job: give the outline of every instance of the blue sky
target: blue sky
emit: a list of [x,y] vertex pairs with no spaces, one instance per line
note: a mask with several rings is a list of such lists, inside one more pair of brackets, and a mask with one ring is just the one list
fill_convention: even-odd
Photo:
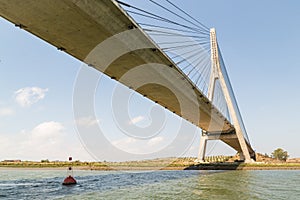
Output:
[[[298,76],[300,72],[300,59],[298,47],[300,43],[300,17],[298,1],[273,1],[269,0],[241,2],[232,0],[226,1],[200,1],[192,0],[182,1],[176,0],[175,3],[207,26],[216,28],[220,46],[242,115],[253,147],[259,152],[270,153],[278,147],[282,147],[289,152],[292,157],[300,157],[299,144],[300,137],[298,129],[300,105],[300,96],[298,90],[300,83]],[[4,20],[0,19],[0,148],[0,160],[7,159],[29,159],[38,160],[47,158],[53,160],[66,158],[70,155],[81,160],[89,160],[93,157],[87,152],[88,147],[81,143],[77,133],[73,115],[73,88],[78,73],[82,66],[81,62],[32,35]],[[108,140],[133,154],[137,153],[137,148],[144,144],[130,138],[124,139],[117,127],[113,125],[113,115],[109,108],[111,104],[111,92],[116,86],[116,82],[102,76],[101,82],[96,92],[97,122],[90,119],[82,119],[80,123],[91,124],[98,123],[106,131]],[[163,148],[169,143],[166,141],[158,146],[164,139],[175,138],[172,134],[174,128],[179,122],[184,123],[186,127],[185,131],[191,130],[197,133],[187,153],[182,155],[197,155],[199,141],[198,130],[191,128],[189,124],[166,112],[166,129],[161,137],[157,137],[152,142],[148,141],[149,149],[143,149],[144,153],[149,153],[155,148]],[[154,104],[138,95],[133,95],[130,105],[130,115],[133,122],[141,126],[145,126],[151,122],[148,113]],[[234,151],[219,142],[210,142],[209,154],[232,154]],[[96,156],[100,161],[111,157]],[[141,7],[144,3],[140,1]]]

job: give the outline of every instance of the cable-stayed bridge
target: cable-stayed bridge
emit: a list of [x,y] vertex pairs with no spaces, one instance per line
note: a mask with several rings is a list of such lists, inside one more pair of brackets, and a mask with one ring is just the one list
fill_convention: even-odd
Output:
[[138,6],[136,1],[94,0],[87,1],[69,0],[61,0],[57,1],[49,0],[42,1],[36,0],[29,0],[25,2],[21,0],[0,0],[0,15],[17,26],[33,34],[109,76],[157,103],[202,129],[202,134],[198,161],[202,161],[205,155],[206,144],[207,140],[221,140],[239,152],[242,160],[250,163],[255,154],[252,148],[228,77],[220,49],[217,41],[215,29],[210,29],[169,0],[160,1],[152,0],[144,1],[156,8],[153,12],[146,6]]

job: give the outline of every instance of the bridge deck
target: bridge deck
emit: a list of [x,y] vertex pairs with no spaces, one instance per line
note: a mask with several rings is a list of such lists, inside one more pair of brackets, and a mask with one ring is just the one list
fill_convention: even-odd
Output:
[[[215,132],[227,133],[235,130],[233,127],[218,111],[200,91],[194,88],[194,85],[156,45],[120,7],[115,2],[108,0],[100,1],[92,0],[88,1],[76,0],[27,0],[26,3],[22,0],[0,0],[0,15],[6,19],[17,25],[21,25],[22,28],[82,61],[91,63],[95,68],[109,76],[114,77],[123,84],[133,88],[141,94],[167,108],[171,111],[193,123],[205,130]],[[130,44],[138,44],[146,48],[134,50],[128,53],[122,54],[106,67],[100,65],[97,60],[87,60],[88,55],[96,46],[114,35],[127,31],[133,27],[136,34],[126,36],[126,40],[120,40],[119,45],[130,50]],[[126,77],[126,73],[133,69],[136,66],[149,63],[160,63],[165,67],[146,67],[137,75],[134,78]],[[224,139],[224,141],[234,148],[239,151],[239,147],[237,139]],[[109,57],[113,53],[114,49],[104,50],[102,49],[102,58]],[[139,87],[138,83],[142,83],[146,79],[156,82]],[[200,112],[200,118],[197,116]],[[163,83],[162,85],[155,83]]]

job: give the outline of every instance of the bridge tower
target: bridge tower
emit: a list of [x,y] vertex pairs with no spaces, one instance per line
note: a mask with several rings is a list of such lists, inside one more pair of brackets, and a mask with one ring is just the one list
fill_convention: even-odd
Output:
[[[239,120],[238,121],[237,111],[235,110],[234,103],[229,91],[229,87],[226,82],[223,72],[220,65],[218,44],[216,36],[216,32],[215,28],[211,28],[210,31],[211,55],[211,72],[209,84],[208,89],[208,99],[212,102],[214,97],[215,85],[216,81],[219,80],[220,85],[225,98],[226,103],[228,108],[231,119],[235,128],[235,137],[237,137],[242,151],[238,153],[240,154],[240,159],[247,163],[252,162],[246,141],[243,134],[242,127]],[[221,133],[217,138],[215,134],[211,134],[202,129],[202,133],[200,141],[200,147],[197,162],[204,162],[205,155],[207,143],[208,140],[214,140],[221,139],[222,135]]]

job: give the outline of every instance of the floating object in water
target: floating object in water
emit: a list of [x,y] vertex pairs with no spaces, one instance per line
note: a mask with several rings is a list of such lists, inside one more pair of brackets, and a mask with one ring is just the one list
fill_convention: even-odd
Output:
[[70,175],[69,176],[65,178],[62,184],[65,185],[73,185],[77,184],[76,180]]
[[[68,169],[68,175],[64,180],[62,184],[65,185],[73,185],[77,184],[77,183],[74,177],[73,176],[73,170],[71,166],[69,166]],[[72,157],[69,157],[69,162],[73,161],[72,160]]]

